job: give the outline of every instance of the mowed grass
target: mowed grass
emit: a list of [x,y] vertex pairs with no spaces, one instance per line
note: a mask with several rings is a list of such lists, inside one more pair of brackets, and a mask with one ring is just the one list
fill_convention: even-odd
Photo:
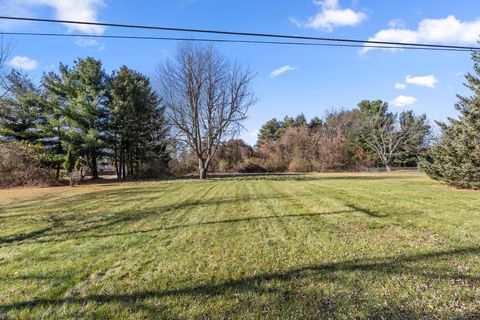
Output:
[[190,180],[94,185],[71,188],[20,189],[0,191],[0,318],[65,318],[139,319],[152,318],[283,318],[407,319],[418,318],[480,318],[480,192],[454,190],[431,180],[420,174],[327,174],[322,175],[225,178],[202,181]]

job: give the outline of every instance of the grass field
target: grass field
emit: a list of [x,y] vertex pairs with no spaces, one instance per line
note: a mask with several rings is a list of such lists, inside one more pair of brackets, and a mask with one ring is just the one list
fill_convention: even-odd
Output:
[[165,318],[356,318],[360,319],[431,318],[480,318],[480,192],[453,190],[419,174],[326,174],[322,175],[225,178],[206,181],[187,180],[96,185],[34,189],[0,190],[0,318],[99,318],[126,319]]

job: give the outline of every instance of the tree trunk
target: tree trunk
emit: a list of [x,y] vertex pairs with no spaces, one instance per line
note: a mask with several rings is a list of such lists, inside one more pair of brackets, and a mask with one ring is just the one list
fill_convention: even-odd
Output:
[[96,154],[94,151],[91,156],[93,158],[91,159],[92,165],[92,179],[97,179],[99,178],[98,173],[98,168],[97,163]]
[[126,180],[124,179],[126,179],[126,163],[125,165],[126,161],[125,156],[123,156],[122,163],[122,179]]
[[115,139],[113,144],[114,146],[114,164],[117,177],[117,180],[121,178],[120,176],[121,174],[119,163],[119,160],[118,147],[116,139]]
[[199,177],[202,181],[203,180],[207,179],[207,169],[205,165],[205,161],[204,161],[201,159],[199,159]]
[[128,173],[130,177],[134,177],[134,170],[133,157],[131,153],[130,153],[129,157],[129,161],[128,172],[130,173]]
[[56,180],[58,181],[60,177],[60,174],[61,166],[59,162],[56,164]]
[[73,175],[74,175],[73,171],[69,173],[69,181],[70,187],[73,187],[74,185],[74,179]]

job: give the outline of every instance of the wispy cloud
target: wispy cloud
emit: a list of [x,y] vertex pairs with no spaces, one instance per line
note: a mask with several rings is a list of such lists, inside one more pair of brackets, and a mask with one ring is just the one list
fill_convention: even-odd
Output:
[[36,60],[29,58],[25,56],[15,56],[9,61],[9,65],[14,68],[17,69],[27,71],[31,71],[35,70],[38,66],[38,62]]
[[316,15],[309,18],[305,21],[301,21],[295,18],[289,19],[299,27],[309,28],[331,32],[335,27],[350,26],[355,26],[367,19],[367,15],[363,12],[355,11],[349,8],[345,9],[340,8],[337,0],[313,0],[313,4],[320,6],[321,10]]
[[96,47],[100,50],[104,50],[105,49],[105,45],[102,43],[101,43],[94,39],[84,38],[80,37],[76,39],[75,42],[78,46],[85,47]]
[[401,90],[405,89],[406,88],[406,84],[402,83],[395,83],[395,88]]
[[289,65],[286,65],[279,68],[278,68],[271,72],[269,78],[272,79],[277,77],[287,72],[296,70],[296,68]]
[[[453,44],[474,45],[477,43],[480,32],[480,18],[470,21],[462,21],[451,15],[442,19],[425,19],[420,22],[416,30],[408,29],[401,25],[395,24],[391,24],[389,29],[381,30],[368,39],[374,41],[399,42],[442,44]],[[366,47],[361,50],[363,54],[376,48]],[[400,50],[398,49],[384,49],[387,50]]]
[[390,28],[404,28],[406,24],[405,25],[405,21],[401,19],[391,19],[388,24]]
[[414,97],[410,96],[399,95],[401,96],[398,96],[391,102],[394,106],[399,107],[403,107],[412,105],[416,103],[417,101],[418,100]]
[[[35,12],[33,12],[36,7],[44,6],[52,8],[54,10],[56,19],[65,20],[76,20],[83,21],[98,22],[98,14],[101,8],[106,6],[103,0],[4,0],[0,5],[1,12],[6,12],[10,15],[19,16],[35,16]],[[65,24],[69,32],[80,32],[86,34],[100,35],[104,33],[106,28],[101,26],[70,24]]]

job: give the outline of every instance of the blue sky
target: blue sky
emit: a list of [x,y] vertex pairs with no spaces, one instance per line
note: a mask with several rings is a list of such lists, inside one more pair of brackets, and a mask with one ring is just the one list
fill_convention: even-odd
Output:
[[[385,1],[371,0],[255,0],[234,1],[206,0],[159,0],[153,1],[85,0],[0,0],[0,13],[7,15],[152,25],[284,34],[398,41],[412,41],[448,44],[475,45],[480,33],[480,0],[458,0],[454,1],[424,0]],[[412,109],[418,114],[425,113],[432,122],[456,115],[454,108],[457,93],[469,93],[462,85],[464,80],[463,73],[470,71],[472,65],[469,53],[455,52],[364,50],[357,48],[336,48],[233,44],[216,44],[217,48],[230,58],[246,65],[257,74],[252,87],[260,100],[252,109],[245,124],[247,130],[240,136],[252,145],[256,140],[256,132],[263,123],[273,117],[282,118],[286,115],[294,116],[302,112],[308,117],[323,116],[328,109],[352,109],[361,99],[382,99],[391,103],[392,111]],[[108,72],[124,64],[155,78],[155,66],[175,53],[177,43],[173,42],[102,39],[94,41],[87,38],[58,38],[6,37],[15,44],[9,65],[23,69],[38,81],[43,72],[56,69],[60,61],[70,65],[76,57],[93,56],[102,60]],[[44,32],[171,36],[180,36],[178,33],[107,28],[80,27],[48,24],[0,22],[3,30],[13,32],[27,31]],[[181,36],[192,37],[199,36],[186,33]]]

